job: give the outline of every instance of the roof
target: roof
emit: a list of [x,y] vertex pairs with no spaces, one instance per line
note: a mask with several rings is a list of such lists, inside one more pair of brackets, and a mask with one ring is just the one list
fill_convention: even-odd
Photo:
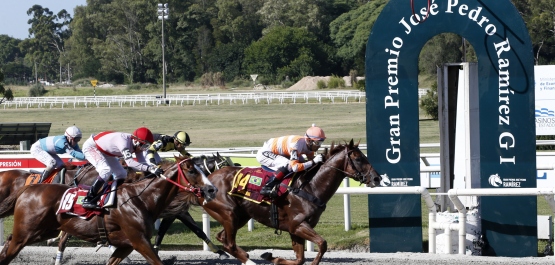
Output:
[[51,123],[35,123],[30,122],[26,123],[0,123],[0,145],[19,145],[21,141],[30,141],[30,143],[35,143],[38,139],[43,138],[48,136],[51,127]]

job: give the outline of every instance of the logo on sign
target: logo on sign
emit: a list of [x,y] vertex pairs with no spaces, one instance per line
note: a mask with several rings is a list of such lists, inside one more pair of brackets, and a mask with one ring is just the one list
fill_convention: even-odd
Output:
[[488,180],[490,185],[494,187],[500,187],[503,183],[501,179],[498,174],[493,174],[495,175],[490,175],[489,179]]

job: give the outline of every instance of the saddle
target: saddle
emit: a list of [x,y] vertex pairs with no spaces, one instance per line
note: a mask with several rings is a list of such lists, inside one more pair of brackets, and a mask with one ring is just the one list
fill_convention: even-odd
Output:
[[38,183],[44,184],[48,184],[52,183],[55,178],[56,175],[60,175],[61,179],[63,179],[63,174],[65,174],[65,168],[62,168],[62,170],[58,169],[59,170],[53,170],[49,176],[42,182],[39,182],[42,174],[43,173],[35,170],[30,170],[31,174],[26,178],[25,186],[33,184],[40,184]]
[[[232,187],[228,194],[234,196],[240,197],[259,204],[262,203],[271,204],[272,199],[266,196],[261,195],[260,192],[263,186],[270,180],[274,173],[261,167],[246,167],[237,172],[233,180]],[[291,173],[285,176],[280,184],[275,186],[277,190],[277,197],[282,196],[288,192],[288,188],[297,174]]]
[[104,209],[109,208],[114,206],[116,195],[116,191],[115,193],[117,182],[113,181],[103,189],[102,194],[99,200],[99,205],[100,209],[87,209],[82,207],[83,200],[87,195],[90,186],[80,185],[77,187],[70,188],[66,191],[62,197],[61,202],[56,214],[63,214],[63,213],[77,216],[83,219],[88,219],[95,215],[100,215],[103,213]]

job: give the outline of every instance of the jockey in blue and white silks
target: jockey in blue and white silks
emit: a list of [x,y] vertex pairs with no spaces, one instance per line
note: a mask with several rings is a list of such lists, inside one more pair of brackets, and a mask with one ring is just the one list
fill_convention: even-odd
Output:
[[67,128],[64,135],[51,136],[40,139],[32,145],[30,151],[33,157],[45,165],[46,167],[41,176],[40,183],[49,176],[53,169],[60,169],[64,164],[58,154],[62,154],[66,153],[79,160],[84,160],[85,156],[79,147],[78,143],[82,137],[80,129],[75,126]]

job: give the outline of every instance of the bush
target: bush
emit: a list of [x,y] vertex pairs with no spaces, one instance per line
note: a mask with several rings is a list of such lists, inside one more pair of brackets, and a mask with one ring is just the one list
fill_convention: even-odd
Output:
[[317,85],[318,89],[323,89],[327,87],[327,85],[325,81],[323,80],[318,80]]
[[252,87],[253,85],[253,81],[249,79],[240,78],[236,78],[228,84],[231,87]]
[[420,106],[424,112],[434,120],[438,120],[439,111],[438,106],[437,82],[435,82],[432,86],[430,90],[428,90],[426,95],[422,97],[420,104]]
[[285,89],[290,87],[295,84],[293,83],[295,82],[293,82],[289,80],[286,80],[281,83],[282,88],[286,88]]
[[129,86],[128,84],[126,89],[130,91],[131,90],[139,90],[141,89],[141,85],[139,84],[130,84]]
[[221,72],[217,72],[213,73],[214,72],[209,72],[202,75],[200,81],[201,85],[207,87],[219,86],[220,87],[225,87],[225,82],[224,77]]
[[360,91],[365,91],[365,79],[361,79],[354,83],[354,88]]
[[328,83],[328,87],[331,88],[336,88],[345,87],[345,83],[344,79],[335,75],[334,75],[332,76],[331,76],[329,81]]
[[28,95],[30,97],[39,97],[43,95],[47,92],[43,85],[39,83],[38,84],[34,84],[29,90]]

